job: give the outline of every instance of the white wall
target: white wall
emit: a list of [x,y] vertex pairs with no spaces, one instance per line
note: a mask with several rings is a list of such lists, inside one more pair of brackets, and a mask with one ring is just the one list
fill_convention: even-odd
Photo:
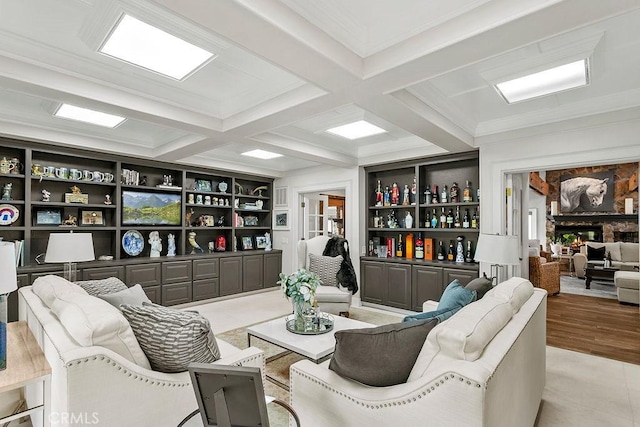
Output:
[[[346,237],[350,246],[351,260],[360,284],[360,271],[359,258],[364,252],[364,227],[361,227],[361,220],[364,216],[364,203],[360,187],[364,185],[364,173],[360,167],[342,168],[324,166],[291,172],[285,177],[276,179],[273,187],[288,187],[288,193],[289,209],[291,209],[291,228],[287,231],[273,231],[273,248],[283,250],[283,272],[289,274],[297,269],[297,257],[296,244],[300,237],[301,221],[298,203],[298,195],[302,193],[321,192],[326,194],[330,190],[344,189],[345,203],[345,223]],[[354,304],[359,305],[359,293],[356,293]]]

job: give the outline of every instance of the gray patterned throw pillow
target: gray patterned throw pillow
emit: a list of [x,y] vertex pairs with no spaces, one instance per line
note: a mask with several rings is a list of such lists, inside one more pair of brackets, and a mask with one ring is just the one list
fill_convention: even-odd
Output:
[[309,271],[317,274],[321,281],[322,285],[327,286],[338,286],[338,282],[336,276],[340,268],[343,258],[339,255],[335,257],[325,256],[313,254],[309,254]]
[[95,296],[113,293],[121,291],[128,289],[127,288],[126,284],[116,277],[104,278],[106,279],[94,280],[78,281],[73,283],[78,285],[86,291],[90,296]]
[[169,373],[173,373],[186,371],[189,364],[193,362],[206,363],[214,362],[220,358],[220,354],[215,337],[212,332],[208,320],[197,313],[169,308],[146,302],[142,306],[126,305],[120,305],[123,314],[128,320],[139,343],[154,370]]

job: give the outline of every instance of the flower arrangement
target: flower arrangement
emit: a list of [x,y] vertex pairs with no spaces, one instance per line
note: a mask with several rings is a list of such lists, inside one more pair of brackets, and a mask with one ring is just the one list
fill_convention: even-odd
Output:
[[313,305],[315,298],[315,292],[317,287],[320,286],[320,278],[314,273],[304,269],[300,269],[288,276],[282,273],[279,274],[280,279],[277,283],[280,285],[286,297],[292,300],[294,304],[308,303],[309,305]]

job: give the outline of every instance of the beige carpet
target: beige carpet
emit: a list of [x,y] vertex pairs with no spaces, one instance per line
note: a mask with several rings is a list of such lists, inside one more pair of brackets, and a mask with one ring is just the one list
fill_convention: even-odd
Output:
[[[287,351],[257,338],[252,338],[252,346],[262,349],[265,353],[265,358],[279,356],[266,364],[266,375],[285,384],[289,384],[289,366],[305,357]],[[382,313],[376,311],[351,307],[350,312],[350,318],[376,325],[395,323],[402,320],[402,316]],[[242,327],[225,332],[217,334],[216,337],[237,347],[243,349],[248,347],[246,327]],[[289,426],[288,413],[283,409],[272,404],[268,406],[271,426]],[[268,380],[265,385],[266,394],[289,403],[289,395],[288,391]]]

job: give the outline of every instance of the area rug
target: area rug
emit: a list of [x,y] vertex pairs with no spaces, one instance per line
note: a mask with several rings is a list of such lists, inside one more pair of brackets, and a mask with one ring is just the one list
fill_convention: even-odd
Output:
[[[287,351],[281,348],[254,337],[251,342],[252,346],[262,349],[265,353],[265,358],[275,358],[266,364],[266,374],[278,382],[289,385],[289,368],[292,364],[304,359],[304,357]],[[387,314],[372,310],[352,307],[349,312],[351,319],[357,320],[377,325],[383,325],[402,321],[403,315]],[[246,327],[242,327],[225,332],[217,334],[216,337],[237,347],[243,349],[248,347]],[[268,406],[270,422],[272,426],[289,426],[289,421],[288,413],[283,409],[272,404]],[[289,392],[268,379],[265,384],[265,394],[289,403]]]
[[584,278],[573,277],[569,276],[561,276],[560,281],[561,293],[576,294],[578,295],[593,296],[602,298],[617,299],[616,287],[612,282],[593,280],[590,285],[590,289],[585,289],[585,282]]

